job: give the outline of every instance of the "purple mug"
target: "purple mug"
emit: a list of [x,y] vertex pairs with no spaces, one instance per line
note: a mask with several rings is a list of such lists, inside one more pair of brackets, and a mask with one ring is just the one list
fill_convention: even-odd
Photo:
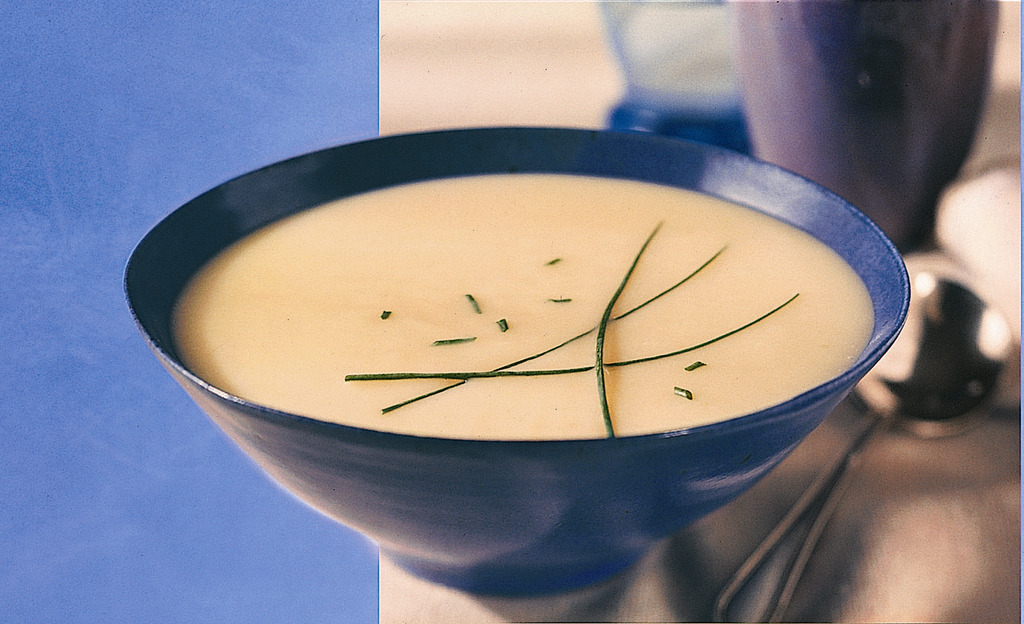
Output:
[[955,177],[970,148],[987,90],[999,3],[980,1],[930,2],[812,2],[732,2],[735,55],[754,155],[809,178],[841,195],[872,218],[903,252],[931,242],[937,198],[944,187]]

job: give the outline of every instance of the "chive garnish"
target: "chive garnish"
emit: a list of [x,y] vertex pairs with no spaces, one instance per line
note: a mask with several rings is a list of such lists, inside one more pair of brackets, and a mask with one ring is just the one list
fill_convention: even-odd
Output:
[[693,400],[693,395],[691,391],[677,386],[678,387],[674,387],[674,393],[679,396],[683,397],[689,400]]
[[726,250],[725,246],[720,249],[701,265],[688,275],[675,284],[617,317],[612,320],[618,320],[623,318],[652,303],[658,299],[668,294],[688,281],[699,273],[721,255]]
[[381,314],[380,318],[383,319],[387,319],[393,313],[389,310],[384,310]]
[[481,309],[474,297],[470,294],[466,294],[465,297],[469,302],[476,314],[482,314]]
[[505,332],[507,331],[509,327],[506,319],[498,319],[497,324],[501,332]]
[[476,340],[476,337],[465,337],[461,338],[457,338],[449,339],[437,340],[432,343],[433,346],[442,346],[449,345],[466,343],[471,342]]
[[[426,399],[465,384],[467,380],[462,380],[455,383],[440,388],[382,408],[382,413],[388,413],[424,399]],[[347,375],[344,381],[352,381],[352,375]],[[366,380],[373,380],[368,375]]]
[[[622,314],[612,319],[613,321],[621,319],[639,310],[683,285],[698,274],[708,266],[724,252],[727,246],[723,246],[706,261],[678,282],[654,296]],[[597,328],[593,328],[545,350],[509,363],[494,370],[504,370],[541,357],[557,350],[575,341],[583,338],[594,332]],[[386,413],[426,398],[433,396],[462,385],[466,381],[461,381],[433,391],[425,393],[399,403],[383,408],[382,413]]]
[[688,372],[707,365],[703,362],[698,360],[687,366],[683,369]]
[[561,262],[562,258],[560,257],[556,257],[544,264],[547,266],[551,266]]
[[425,399],[465,383],[467,382],[463,380],[455,383],[398,403],[386,407],[382,409],[382,414],[386,414],[390,412],[420,400]]
[[[418,379],[425,378],[466,380],[470,379],[521,376],[540,376],[577,373],[594,370],[595,366],[586,366],[556,369],[508,370],[513,364],[502,368],[486,371],[429,373],[419,372],[351,374],[345,376],[345,381],[368,381]],[[604,363],[604,367],[613,367],[626,366],[668,358],[695,351],[720,341],[763,321],[784,308],[798,297],[797,293],[781,304],[753,320],[705,341],[673,351],[639,358]]]
[[345,381],[387,381],[413,379],[428,379],[461,380],[484,378],[515,377],[520,376],[548,376],[587,372],[593,370],[595,366],[583,366],[578,367],[559,369],[512,370],[470,371],[447,372],[385,373],[357,374],[346,375]]
[[608,437],[615,437],[610,411],[607,399],[605,379],[604,345],[607,327],[612,316],[613,309],[644,252],[657,232],[662,227],[660,222],[644,242],[621,282],[606,306],[597,329],[595,370],[597,375],[598,390],[604,424]]
[[798,292],[786,301],[775,308],[755,319],[739,327],[701,343],[688,347],[674,351],[652,356],[606,364],[606,366],[625,366],[633,364],[663,359],[690,352],[722,340],[748,328],[753,325],[760,322],[779,311],[797,298],[799,294]]
[[[612,318],[612,321],[620,320],[634,313],[683,285],[709,265],[723,253],[726,247],[722,247],[706,261],[681,280],[650,298],[621,314]],[[595,327],[545,350],[535,354],[505,365],[501,368],[510,368],[541,357],[557,350],[589,335],[595,331]]]
[[553,303],[568,303],[572,301],[572,299],[570,298],[550,298],[546,301]]

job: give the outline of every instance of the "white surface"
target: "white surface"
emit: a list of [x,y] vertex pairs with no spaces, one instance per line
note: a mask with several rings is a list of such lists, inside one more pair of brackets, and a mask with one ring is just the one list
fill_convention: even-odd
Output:
[[598,5],[592,2],[473,1],[380,1],[380,132],[385,134],[453,127],[507,125],[554,125],[594,128],[604,127],[609,107],[617,100],[624,86],[618,68],[606,44]]

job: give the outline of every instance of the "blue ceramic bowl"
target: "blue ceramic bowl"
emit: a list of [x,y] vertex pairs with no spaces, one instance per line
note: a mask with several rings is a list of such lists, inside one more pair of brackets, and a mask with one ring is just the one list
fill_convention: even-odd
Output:
[[[903,322],[910,297],[905,268],[895,248],[873,223],[835,194],[784,170],[723,149],[640,133],[540,128],[500,128],[460,130],[389,137],[341,146],[290,159],[228,181],[178,208],[149,232],[133,252],[125,273],[126,296],[139,328],[160,361],[216,423],[277,481],[315,508],[372,538],[395,562],[421,577],[470,591],[504,595],[554,592],[600,580],[629,565],[659,540],[735,498],[776,465],[816,427],[893,342]],[[836,378],[777,406],[721,423],[643,436],[561,441],[483,441],[416,437],[327,423],[250,403],[211,386],[188,370],[178,356],[170,328],[172,305],[189,278],[213,255],[254,230],[284,216],[345,196],[405,182],[459,175],[512,172],[553,172],[635,179],[700,191],[761,210],[810,232],[844,257],[866,283],[874,305],[874,329],[868,345],[851,368]]]

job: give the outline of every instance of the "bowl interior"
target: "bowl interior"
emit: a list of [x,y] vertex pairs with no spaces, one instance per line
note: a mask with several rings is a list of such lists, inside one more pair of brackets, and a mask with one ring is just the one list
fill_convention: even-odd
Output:
[[694,190],[751,207],[803,229],[831,247],[852,266],[867,286],[874,306],[874,331],[862,355],[838,382],[862,375],[896,337],[910,298],[905,269],[895,248],[874,224],[838,196],[811,182],[769,164],[711,146],[639,133],[543,128],[492,128],[434,132],[381,138],[319,151],[274,164],[219,185],[174,211],[149,232],[133,252],[126,269],[125,288],[131,310],[151,346],[187,373],[176,351],[170,324],[172,306],[192,275],[219,251],[260,227],[294,213],[348,195],[413,181],[488,173],[561,173],[633,179]]

